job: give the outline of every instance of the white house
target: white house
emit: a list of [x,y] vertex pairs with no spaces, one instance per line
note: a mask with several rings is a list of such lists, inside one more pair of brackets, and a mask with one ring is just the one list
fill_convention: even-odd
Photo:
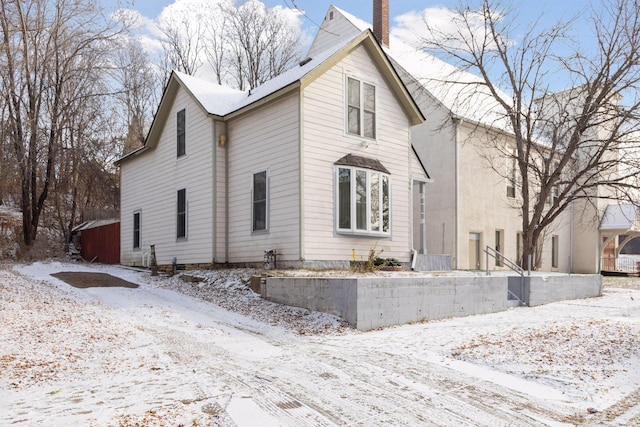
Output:
[[265,251],[275,251],[278,267],[346,267],[352,259],[366,259],[370,250],[383,251],[381,256],[409,263],[417,240],[422,241],[420,217],[413,217],[415,195],[429,178],[412,147],[411,127],[422,123],[424,116],[369,29],[355,33],[319,50],[295,68],[250,91],[238,91],[180,73],[172,73],[144,146],[117,161],[121,169],[121,263],[127,265],[145,264],[153,244],[159,266],[169,266],[173,261],[191,266],[263,263]]
[[[453,269],[506,269],[500,259],[486,259],[483,248],[491,246],[513,261],[521,257],[522,225],[518,209],[517,175],[508,173],[516,167],[505,158],[503,172],[496,172],[496,163],[489,164],[487,158],[497,158],[496,153],[488,153],[487,140],[503,141],[506,148],[513,144],[513,137],[494,98],[483,90],[483,85],[457,84],[451,82],[479,82],[479,78],[390,36],[388,28],[388,0],[374,0],[374,34],[382,42],[384,50],[421,109],[426,120],[412,128],[412,143],[434,182],[426,186],[426,234],[414,237],[414,242],[424,239],[416,248],[423,254],[451,254]],[[603,218],[608,203],[579,203],[562,213],[549,228],[540,255],[541,269],[546,271],[599,273],[605,242],[616,238],[606,221],[599,223],[594,218]],[[332,45],[372,27],[372,25],[331,5],[308,52],[310,57]],[[632,228],[616,230],[620,234],[629,234]]]

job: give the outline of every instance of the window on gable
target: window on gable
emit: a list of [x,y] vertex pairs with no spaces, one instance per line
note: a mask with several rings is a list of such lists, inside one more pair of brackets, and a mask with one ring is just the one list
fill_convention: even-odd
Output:
[[182,238],[186,238],[187,234],[187,210],[186,193],[186,189],[182,189],[177,191],[177,212],[176,217],[177,223],[176,232],[176,236],[178,239]]
[[376,95],[375,86],[351,77],[347,77],[347,133],[370,138],[376,138]]
[[268,231],[268,175],[266,170],[259,172],[253,174],[252,205],[252,231],[256,232],[259,231]]
[[141,213],[139,212],[135,212],[133,216],[133,249],[140,249],[140,243],[141,217]]
[[372,234],[388,234],[390,230],[390,176],[378,171],[353,167],[341,166],[336,168],[337,192],[337,227],[339,232],[365,233]]
[[186,127],[185,108],[177,112],[177,158],[186,154]]

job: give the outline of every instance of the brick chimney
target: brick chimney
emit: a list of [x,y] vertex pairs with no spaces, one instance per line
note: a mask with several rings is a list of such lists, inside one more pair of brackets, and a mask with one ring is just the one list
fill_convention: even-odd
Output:
[[389,0],[373,0],[373,32],[378,41],[385,47],[389,47]]

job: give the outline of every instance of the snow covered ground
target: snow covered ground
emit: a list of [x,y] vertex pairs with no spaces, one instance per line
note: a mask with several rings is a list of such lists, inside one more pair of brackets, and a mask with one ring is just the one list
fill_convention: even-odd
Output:
[[[118,267],[51,262],[28,265],[0,265],[0,425],[33,426],[218,426],[326,426],[343,425],[426,426],[640,425],[640,279],[615,279],[600,298],[561,302],[533,308],[518,308],[499,313],[408,325],[362,333],[349,328],[336,317],[278,305],[263,300],[248,289],[248,269],[196,273],[206,280],[188,283],[178,278],[152,278],[148,274]],[[75,288],[49,275],[61,271],[104,272],[141,285],[137,288]]]

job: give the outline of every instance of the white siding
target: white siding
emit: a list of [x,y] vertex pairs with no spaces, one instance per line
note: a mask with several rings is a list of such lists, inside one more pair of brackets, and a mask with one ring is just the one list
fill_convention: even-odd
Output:
[[[229,137],[228,141],[230,178],[229,183],[229,262],[235,263],[259,261],[263,259],[264,249],[277,249],[279,261],[299,261],[299,237],[300,233],[299,210],[299,108],[298,93],[296,92],[229,122],[228,125]],[[252,233],[252,173],[265,169],[269,169],[269,228],[267,233]]]
[[[211,161],[214,147],[212,122],[180,87],[172,107],[157,147],[136,158],[124,162],[121,166],[121,263],[129,265],[140,265],[142,254],[149,252],[150,245],[155,244],[158,264],[170,264],[174,256],[179,263],[208,263],[212,261],[213,184],[212,165]],[[177,190],[186,188],[187,202],[187,239],[176,241],[176,218]],[[186,156],[176,157],[176,112],[186,107]],[[141,251],[132,251],[133,211],[141,211]]]
[[[371,60],[365,48],[359,46],[348,56],[305,88],[303,101],[304,139],[304,259],[309,260],[350,260],[354,248],[358,259],[366,259],[370,249],[384,250],[381,256],[397,258],[408,262],[410,250],[410,188],[411,154],[408,119],[400,105]],[[356,155],[380,160],[391,173],[391,237],[359,237],[336,234],[334,222],[334,162],[350,153]],[[372,142],[366,148],[362,143],[364,139],[345,134],[345,74],[376,84],[377,97],[377,142]]]
[[[215,204],[214,208],[216,214],[214,219],[215,235],[215,262],[222,263],[227,262],[226,243],[226,186],[226,147],[220,147],[216,142],[216,153],[214,170],[215,176]],[[227,130],[224,123],[218,121],[215,125],[215,140],[218,141],[220,135],[224,135],[228,140]]]
[[[348,38],[359,34],[361,31],[357,28],[339,12],[333,10],[333,7],[330,7],[324,19],[321,29],[316,35],[308,52],[307,56],[312,57],[325,50]],[[333,19],[330,18],[333,11]]]

